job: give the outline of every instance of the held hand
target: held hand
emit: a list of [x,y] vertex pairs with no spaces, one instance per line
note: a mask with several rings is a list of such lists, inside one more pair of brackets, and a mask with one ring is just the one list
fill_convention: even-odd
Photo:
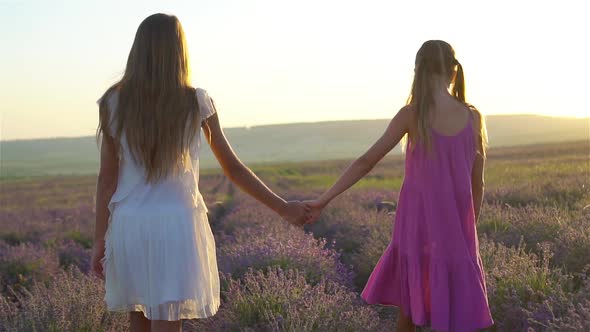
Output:
[[309,211],[308,217],[305,223],[315,223],[321,214],[322,211],[325,206],[318,200],[309,200],[303,202],[309,209],[310,213]]
[[300,226],[306,223],[309,216],[309,208],[301,202],[297,201],[288,201],[285,207],[281,213],[281,217],[282,217],[288,222],[293,225]]
[[104,240],[95,241],[92,252],[91,263],[91,272],[100,278],[104,280],[104,274],[103,267],[101,262],[105,255],[105,244]]

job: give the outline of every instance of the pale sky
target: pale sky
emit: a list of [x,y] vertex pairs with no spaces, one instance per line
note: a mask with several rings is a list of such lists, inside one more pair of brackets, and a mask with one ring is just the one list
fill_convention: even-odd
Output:
[[589,94],[590,22],[585,1],[412,1],[278,0],[108,1],[36,1],[0,0],[0,140],[11,139],[94,135],[99,111],[95,102],[107,87],[121,76],[138,24],[151,13],[164,12],[178,16],[187,34],[195,85],[205,88],[216,101],[224,127],[333,120],[391,118],[404,103],[411,85],[415,53],[426,39],[443,39],[454,47],[465,71],[468,100],[486,114],[532,113],[544,115],[590,117]]

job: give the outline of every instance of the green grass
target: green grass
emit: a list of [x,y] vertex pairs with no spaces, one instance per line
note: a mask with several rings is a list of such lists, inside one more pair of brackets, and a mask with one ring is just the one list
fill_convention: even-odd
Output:
[[403,177],[393,177],[377,176],[373,176],[369,175],[358,182],[354,187],[356,189],[377,189],[398,190],[400,189],[403,181]]
[[76,231],[71,231],[64,234],[64,238],[73,240],[75,242],[79,244],[83,247],[87,249],[92,248],[93,242],[93,238],[90,236],[80,232],[81,231],[74,230]]
[[[302,162],[322,160],[352,159],[366,151],[378,138],[388,125],[389,119],[374,120],[340,121],[262,126],[247,128],[227,128],[225,132],[235,151],[248,164],[287,162]],[[85,137],[6,141],[0,141],[0,178],[14,178],[32,176],[42,176],[96,174],[98,167],[99,151],[94,136]],[[492,146],[498,147],[547,142],[582,140],[588,138],[588,119],[579,119],[522,115],[512,116],[490,116],[486,118]],[[201,168],[214,168],[219,167],[209,148],[204,143],[201,158]],[[400,150],[397,146],[392,154],[399,154]]]

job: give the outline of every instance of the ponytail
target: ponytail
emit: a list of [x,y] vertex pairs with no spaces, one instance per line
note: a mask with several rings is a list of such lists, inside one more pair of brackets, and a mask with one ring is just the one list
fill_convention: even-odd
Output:
[[477,120],[477,127],[479,127],[477,149],[479,154],[481,154],[485,159],[488,145],[487,129],[486,128],[485,118],[478,109],[474,106],[466,102],[465,91],[465,85],[464,72],[461,64],[456,60],[454,60],[457,67],[457,72],[453,86],[452,95],[459,101],[467,105],[474,115]]
[[464,103],[466,102],[465,91],[465,85],[464,74],[462,66],[459,62],[460,61],[455,60],[455,61],[457,68],[457,72],[454,84],[453,85],[453,89],[452,93],[454,97],[458,99],[460,102]]
[[[456,74],[455,79],[452,85],[451,95],[460,102],[467,105],[465,93],[465,81],[463,67],[455,57],[455,53],[453,49],[448,43],[438,40],[429,40],[424,43],[417,53],[416,57],[414,78],[410,95],[407,100],[407,105],[411,104],[416,114],[417,124],[417,137],[413,139],[420,143],[424,145],[427,150],[432,150],[432,140],[430,126],[431,115],[434,104],[433,88],[431,83],[433,75],[437,75],[446,79],[450,79],[456,69]],[[482,116],[478,116],[481,120],[482,129],[480,136],[484,145],[481,153],[485,153],[485,143],[487,139],[485,131],[485,124]]]
[[431,145],[430,122],[429,124],[431,110],[434,103],[431,84],[430,83],[428,75],[429,71],[429,63],[425,57],[420,57],[417,62],[411,93],[407,100],[407,104],[413,104],[417,115],[417,124],[418,134],[416,139],[430,150]]

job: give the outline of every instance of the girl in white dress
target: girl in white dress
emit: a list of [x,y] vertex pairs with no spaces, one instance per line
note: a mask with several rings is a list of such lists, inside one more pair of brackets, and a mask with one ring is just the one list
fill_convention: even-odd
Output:
[[96,197],[96,227],[91,269],[105,280],[106,293],[105,298],[108,310],[130,312],[131,331],[181,331],[181,319],[205,318],[215,314],[220,304],[219,283],[214,240],[207,218],[207,209],[198,188],[199,170],[200,129],[202,128],[210,146],[225,173],[236,185],[293,224],[303,224],[307,216],[307,208],[299,202],[287,202],[275,194],[246,167],[233,152],[221,129],[215,106],[205,90],[190,86],[187,49],[182,28],[176,17],[163,14],[155,14],[145,19],[138,28],[122,79],[107,90],[99,101],[99,125],[97,134],[101,137],[101,158]]

